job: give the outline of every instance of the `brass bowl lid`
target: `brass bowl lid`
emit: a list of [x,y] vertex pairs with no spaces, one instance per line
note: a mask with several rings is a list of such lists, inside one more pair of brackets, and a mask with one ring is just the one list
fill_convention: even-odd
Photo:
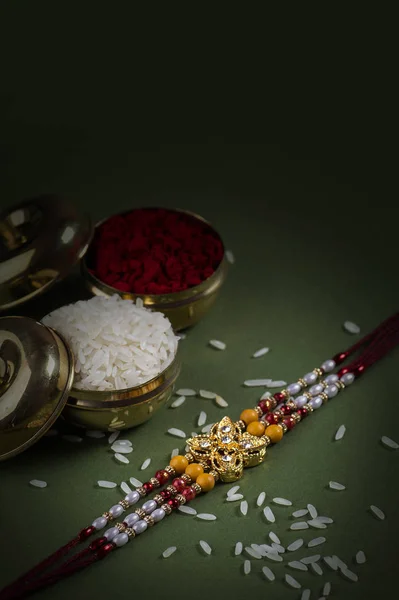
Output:
[[44,292],[57,281],[65,277],[86,252],[92,236],[93,230],[90,218],[82,213],[69,202],[57,196],[48,195],[29,199],[0,212],[0,311],[9,310]]
[[12,457],[28,448],[44,435],[60,414],[65,405],[73,382],[74,370],[74,358],[68,346],[57,333],[32,319],[25,317],[14,316],[0,318],[0,461]]

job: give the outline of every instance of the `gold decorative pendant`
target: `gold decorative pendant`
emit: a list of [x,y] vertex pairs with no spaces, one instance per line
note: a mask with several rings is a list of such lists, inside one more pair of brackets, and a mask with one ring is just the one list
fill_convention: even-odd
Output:
[[228,417],[224,416],[221,421],[212,426],[209,435],[199,435],[187,440],[189,451],[198,462],[207,464],[210,468],[218,473],[221,481],[226,482],[234,482],[242,476],[244,467],[256,466],[264,460],[266,453],[266,436],[257,437],[245,432],[243,433],[238,425]]

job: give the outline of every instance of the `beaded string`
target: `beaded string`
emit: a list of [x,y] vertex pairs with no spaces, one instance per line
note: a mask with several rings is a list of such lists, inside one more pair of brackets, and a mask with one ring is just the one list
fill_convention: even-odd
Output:
[[[72,540],[0,592],[0,600],[8,600],[25,597],[31,593],[52,584],[105,557],[114,550],[125,545],[128,541],[160,521],[182,505],[193,500],[199,493],[212,491],[219,477],[217,471],[209,471],[209,465],[194,462],[193,455],[188,454],[173,457],[168,466],[156,472],[154,477],[93,521],[92,525],[84,529]],[[261,400],[255,408],[244,409],[237,424],[240,428],[255,436],[266,436],[266,445],[275,444],[300,421],[348,386],[368,368],[399,343],[399,312],[347,350],[336,355],[280,392],[276,392],[271,398]],[[156,494],[153,500],[149,500],[106,531],[104,535],[92,541],[90,545],[73,556],[63,564],[46,575],[39,575],[73,548],[104,527],[108,523],[122,515],[124,511],[173,478],[172,484]],[[334,369],[365,345],[364,353],[336,373],[331,373]],[[303,391],[309,386],[309,391]]]

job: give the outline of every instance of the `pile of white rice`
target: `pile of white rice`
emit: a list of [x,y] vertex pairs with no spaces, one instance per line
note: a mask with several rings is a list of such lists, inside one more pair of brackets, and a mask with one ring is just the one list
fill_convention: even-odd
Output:
[[143,307],[141,299],[136,302],[121,299],[117,294],[109,298],[103,297],[94,297],[87,301],[81,301],[59,308],[43,318],[43,324],[51,327],[62,335],[68,343],[75,356],[75,372],[74,387],[86,390],[119,390],[145,383],[160,373],[172,362],[177,350],[178,338],[173,332],[170,321],[160,312],[154,312]]

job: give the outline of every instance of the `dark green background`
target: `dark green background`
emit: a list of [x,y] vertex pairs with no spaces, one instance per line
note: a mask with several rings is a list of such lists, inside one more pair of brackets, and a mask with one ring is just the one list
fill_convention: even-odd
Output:
[[[215,390],[229,401],[229,414],[235,419],[242,408],[255,404],[262,390],[242,388],[246,378],[270,377],[292,381],[354,341],[340,326],[347,318],[356,321],[365,333],[398,309],[395,123],[390,108],[388,67],[360,37],[347,44],[332,26],[331,45],[320,46],[320,39],[328,36],[324,22],[313,44],[304,33],[287,48],[288,30],[275,46],[253,31],[256,15],[238,29],[221,22],[230,39],[215,36],[195,18],[179,14],[172,27],[160,15],[143,18],[131,3],[24,2],[3,2],[0,19],[3,64],[1,89],[0,206],[46,191],[63,194],[91,213],[94,220],[134,206],[158,205],[193,210],[212,222],[236,257],[220,298],[211,313],[182,341],[183,369],[178,386]],[[247,578],[242,575],[243,557],[232,557],[235,541],[263,543],[272,528],[287,546],[293,539],[326,535],[325,554],[336,553],[351,565],[356,551],[364,548],[369,562],[358,568],[359,584],[347,583],[326,568],[324,577],[291,572],[319,597],[324,581],[332,581],[334,597],[367,598],[393,591],[396,579],[398,519],[397,453],[384,449],[378,441],[383,434],[397,439],[397,386],[398,352],[394,351],[352,387],[271,449],[266,464],[246,474],[241,486],[250,506],[247,518],[239,515],[237,505],[226,504],[223,486],[198,501],[198,510],[217,513],[219,519],[211,524],[177,514],[102,563],[41,594],[40,598],[164,597],[296,598],[300,594],[281,583],[284,567],[271,565],[279,580],[272,585],[263,580],[260,561],[252,560],[253,572]],[[105,441],[85,439],[79,446],[49,437],[24,454],[0,466],[1,538],[0,585],[5,584],[71,537],[78,530],[123,496],[117,491],[96,489],[97,479],[127,480],[149,455],[153,461],[148,473],[165,462],[178,441],[164,433],[173,425],[191,433],[201,408],[207,411],[209,423],[225,413],[209,401],[189,398],[180,409],[160,411],[148,424],[126,434],[135,447],[128,467],[114,463]],[[290,509],[276,507],[277,524],[268,526],[254,502],[262,489],[269,500],[277,495],[292,499],[295,510],[310,501],[336,521],[327,531],[288,532]],[[77,273],[46,297],[25,307],[24,313],[39,317],[51,308],[85,295]],[[380,523],[367,512],[371,503],[383,508],[388,518]],[[213,351],[206,343],[213,337],[227,342],[226,352]],[[325,488],[330,478],[347,484],[345,492],[333,492]],[[273,349],[266,357],[254,361],[250,354],[265,344]],[[204,557],[197,547],[203,538],[215,549],[212,557]],[[347,424],[347,436],[337,444],[331,439],[341,423]],[[32,489],[27,483],[34,477],[49,482],[46,490]],[[159,556],[172,543],[179,549],[167,562]],[[291,559],[307,554],[298,550]]]

